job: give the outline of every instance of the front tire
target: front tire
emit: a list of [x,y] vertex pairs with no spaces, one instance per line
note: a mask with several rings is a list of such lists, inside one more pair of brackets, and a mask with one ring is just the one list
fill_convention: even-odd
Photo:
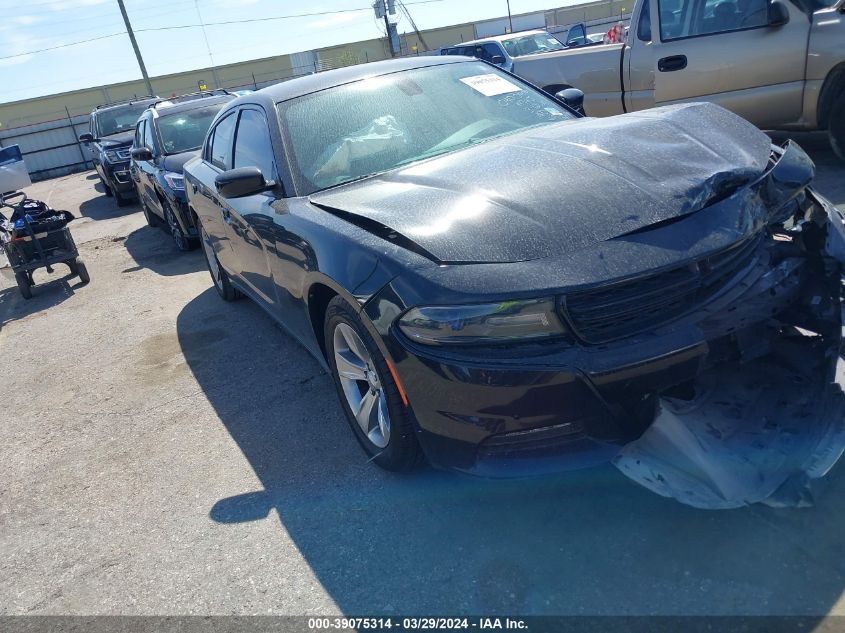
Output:
[[112,190],[105,181],[102,177],[100,177],[100,181],[102,185],[104,190],[104,194],[108,197],[113,197],[113,194],[114,195]]
[[139,197],[141,204],[143,213],[148,226],[153,227],[158,227],[160,224],[160,220],[157,215],[150,211],[147,205],[142,198]]
[[841,161],[845,161],[845,90],[834,103],[830,116],[828,128],[828,134],[832,148]]
[[192,251],[195,246],[194,240],[185,235],[171,206],[166,201],[163,204],[165,214],[165,218],[175,245],[178,250],[182,252]]
[[200,223],[198,221],[198,227],[200,235],[200,240],[203,247],[203,251],[209,272],[213,281],[215,288],[222,299],[226,301],[234,301],[242,296],[240,292],[233,286],[229,277],[225,270],[221,266],[212,246],[210,238]]
[[340,401],[355,436],[365,451],[378,466],[391,471],[407,471],[418,463],[421,452],[415,436],[411,410],[404,402],[385,359],[371,336],[350,304],[338,295],[328,304],[324,324],[324,337],[329,364]]

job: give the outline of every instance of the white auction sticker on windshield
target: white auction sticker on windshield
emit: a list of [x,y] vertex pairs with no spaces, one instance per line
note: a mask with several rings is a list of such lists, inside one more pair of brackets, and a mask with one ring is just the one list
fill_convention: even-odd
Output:
[[459,80],[486,96],[493,96],[508,93],[517,92],[523,90],[519,87],[506,79],[496,74],[491,73],[481,75],[462,78]]

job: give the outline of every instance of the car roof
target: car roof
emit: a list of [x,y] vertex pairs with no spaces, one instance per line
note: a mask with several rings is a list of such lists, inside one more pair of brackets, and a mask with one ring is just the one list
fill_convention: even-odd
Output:
[[237,98],[235,94],[224,94],[222,95],[207,96],[179,103],[172,103],[165,99],[152,104],[148,110],[153,110],[160,116],[198,109],[206,106],[218,104],[224,104]]
[[97,114],[108,111],[123,108],[127,106],[142,105],[146,105],[148,106],[162,99],[159,97],[145,97],[138,99],[130,100],[122,102],[101,105],[96,107],[92,112],[92,114]]
[[462,56],[425,56],[421,57],[403,58],[361,64],[317,73],[292,79],[275,84],[238,98],[230,107],[252,103],[263,103],[268,106],[277,103],[368,78],[409,70],[455,63],[480,62],[476,58]]
[[494,41],[498,42],[517,37],[536,34],[548,34],[547,31],[540,29],[532,29],[534,30],[529,30],[482,38],[465,42],[444,48],[454,48],[462,46],[471,45]]

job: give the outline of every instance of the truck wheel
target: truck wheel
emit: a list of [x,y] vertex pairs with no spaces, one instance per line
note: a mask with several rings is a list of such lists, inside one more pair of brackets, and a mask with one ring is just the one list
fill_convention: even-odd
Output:
[[836,154],[841,160],[845,161],[845,90],[834,103],[830,116],[828,130],[830,141],[832,148]]
[[114,192],[114,197],[118,207],[123,207],[131,203],[131,198],[125,198],[122,194],[118,192]]
[[15,278],[20,292],[24,299],[31,299],[33,295],[29,278],[28,274],[25,272],[15,273]]
[[111,197],[113,196],[113,192],[112,190],[105,181],[101,178],[100,177],[100,181],[104,189],[104,193],[107,197]]

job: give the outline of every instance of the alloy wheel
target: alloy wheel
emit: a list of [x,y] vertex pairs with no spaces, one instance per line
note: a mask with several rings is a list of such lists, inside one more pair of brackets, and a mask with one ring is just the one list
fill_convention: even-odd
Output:
[[371,356],[361,338],[353,328],[345,323],[339,323],[334,331],[333,338],[335,364],[344,396],[358,424],[371,443],[378,448],[385,448],[390,441],[391,427],[389,412],[382,382]]
[[166,213],[165,213],[172,237],[178,249],[182,251],[188,250],[188,242],[186,237],[175,216],[175,214],[169,205],[166,205]]

